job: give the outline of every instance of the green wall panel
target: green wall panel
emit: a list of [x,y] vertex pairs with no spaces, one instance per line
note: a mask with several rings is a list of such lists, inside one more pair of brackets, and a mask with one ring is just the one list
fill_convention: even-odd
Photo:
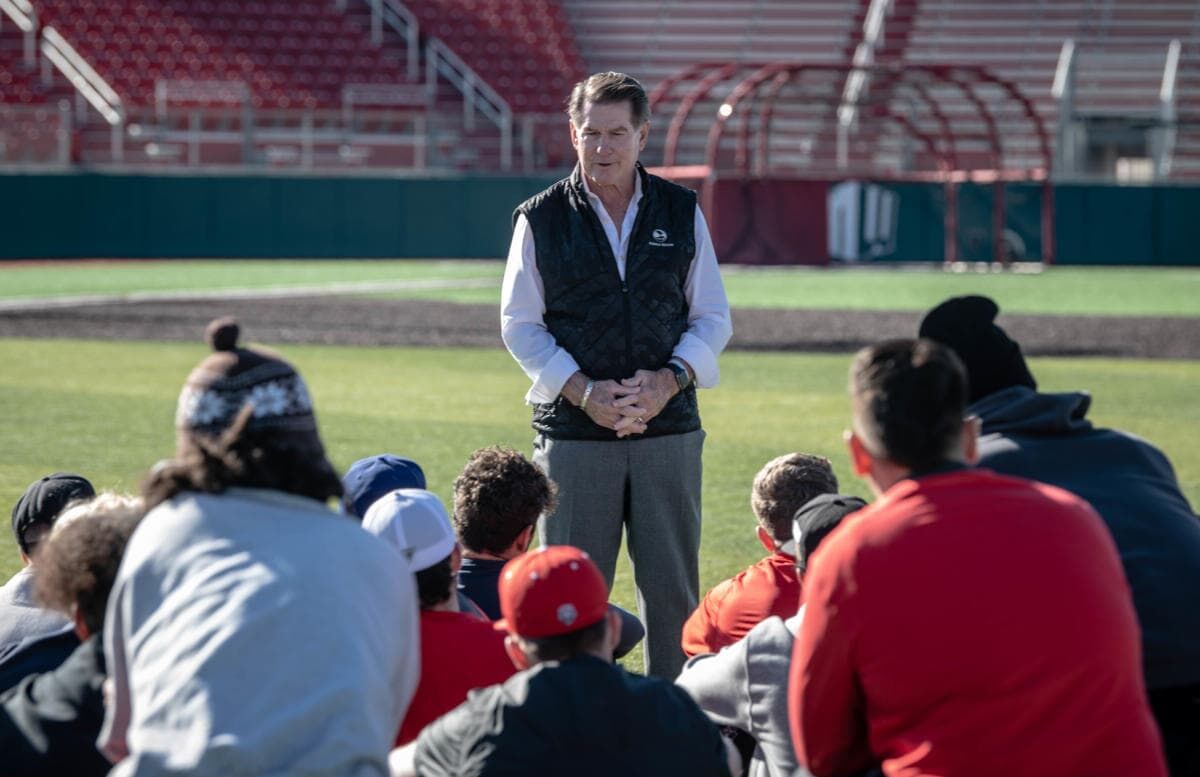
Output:
[[547,177],[406,178],[119,175],[86,173],[53,175],[0,174],[0,258],[151,257],[499,257],[505,255],[511,232],[511,213],[515,205],[555,180]]
[[[499,257],[505,255],[511,232],[511,213],[516,204],[555,180],[550,177],[494,177],[428,178],[146,175],[77,174],[0,174],[0,258],[277,257]],[[1061,264],[1200,265],[1200,187],[1061,184],[1054,187],[1057,260]],[[941,261],[943,189],[933,184],[880,182],[898,198],[893,248],[875,261]],[[960,187],[960,249],[964,258],[985,259],[990,241],[991,186]],[[1040,256],[1040,185],[1008,184],[1008,227],[1026,242],[1026,257]]]

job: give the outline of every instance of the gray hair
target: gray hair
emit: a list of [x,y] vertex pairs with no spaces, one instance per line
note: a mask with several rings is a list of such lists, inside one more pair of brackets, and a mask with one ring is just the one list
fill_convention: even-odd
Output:
[[623,73],[609,71],[594,74],[574,85],[567,102],[567,112],[574,126],[580,126],[585,103],[606,104],[626,102],[630,104],[633,125],[636,129],[649,121],[650,115],[649,101],[645,89],[637,79]]

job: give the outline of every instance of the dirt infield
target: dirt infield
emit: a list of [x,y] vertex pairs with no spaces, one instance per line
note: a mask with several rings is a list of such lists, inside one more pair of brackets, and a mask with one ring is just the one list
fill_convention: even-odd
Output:
[[[0,312],[0,337],[54,337],[128,340],[198,340],[206,322],[219,315],[237,315],[248,338],[260,342],[359,345],[397,345],[501,347],[497,306],[331,296],[317,298],[180,301],[107,304]],[[1029,354],[1040,355],[1200,359],[1200,318],[1003,315],[1001,323]],[[732,349],[846,352],[886,337],[915,335],[921,313],[896,312],[779,310],[735,310]]]

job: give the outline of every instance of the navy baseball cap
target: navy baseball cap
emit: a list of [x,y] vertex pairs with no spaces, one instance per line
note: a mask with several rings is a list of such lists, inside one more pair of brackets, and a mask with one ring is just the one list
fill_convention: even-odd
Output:
[[360,519],[364,517],[373,503],[390,492],[402,489],[426,489],[425,474],[414,460],[390,454],[380,454],[358,460],[351,465],[342,480],[344,489],[343,506],[345,512]]
[[96,493],[92,484],[85,478],[77,474],[60,472],[43,477],[29,485],[12,509],[12,526],[15,538],[22,552],[28,553],[33,544],[28,539],[29,530],[41,524],[47,528],[52,526],[57,517],[71,501],[93,498]]

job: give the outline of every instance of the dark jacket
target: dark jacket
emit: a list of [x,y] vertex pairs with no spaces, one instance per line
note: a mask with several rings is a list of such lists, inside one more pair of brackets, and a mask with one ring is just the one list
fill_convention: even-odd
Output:
[[504,683],[470,692],[467,701],[423,730],[417,741],[415,767],[421,777],[504,775],[688,775],[692,777],[727,774],[724,744],[718,731],[684,690],[663,680],[630,674],[619,667],[592,656],[579,656],[564,662],[548,662],[518,673]]
[[1099,512],[1115,540],[1131,589],[1142,632],[1144,670],[1149,689],[1200,683],[1200,522],[1180,490],[1173,468],[1164,454],[1148,442],[1119,431],[1095,427],[1085,418],[1092,398],[1084,393],[1042,394],[1025,387],[1014,387],[993,393],[971,405],[970,412],[981,417],[980,466],[1062,487],[1087,500]]
[[11,777],[22,775],[70,775],[82,777],[107,774],[112,766],[97,750],[96,743],[104,717],[104,706],[102,688],[106,673],[101,637],[95,634],[80,645],[63,664],[53,671],[28,677],[0,699],[0,772]]
[[[657,370],[665,366],[689,323],[685,284],[695,253],[695,192],[649,174],[639,165],[637,170],[642,182],[642,196],[627,248],[625,279],[620,278],[613,252],[584,187],[580,170],[522,204],[513,216],[524,215],[530,225],[545,298],[544,323],[557,344],[573,356],[583,373],[596,380],[618,380],[632,376],[639,369]],[[616,432],[594,424],[583,411],[560,397],[554,402],[534,406],[533,428],[555,439],[616,440]],[[692,432],[701,428],[694,386],[673,397],[660,414],[650,421],[644,437]]]
[[72,626],[67,626],[52,635],[31,638],[0,647],[0,693],[7,692],[23,679],[31,675],[51,671],[60,666],[76,649],[81,644]]

